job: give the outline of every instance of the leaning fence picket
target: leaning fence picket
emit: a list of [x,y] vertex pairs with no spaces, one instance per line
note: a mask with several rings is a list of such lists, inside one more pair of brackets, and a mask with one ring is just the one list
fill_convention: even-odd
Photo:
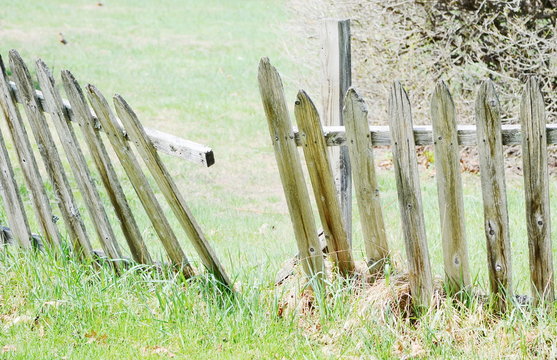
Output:
[[128,137],[135,146],[148,168],[182,227],[185,231],[194,247],[198,253],[203,264],[217,279],[227,286],[231,287],[233,285],[224,270],[215,253],[195,219],[179,190],[148,137],[143,127],[132,108],[128,104],[121,96],[117,95],[113,98],[116,111],[123,124]]
[[532,293],[535,303],[541,300],[551,302],[555,299],[554,288],[553,256],[552,254],[549,194],[548,163],[546,132],[546,122],[543,96],[541,92],[539,82],[534,78],[530,78],[526,84],[522,99],[520,113],[520,120],[522,132],[522,146],[526,216],[529,251],[530,269]]
[[85,159],[82,152],[72,127],[65,114],[61,97],[50,71],[44,62],[39,59],[36,64],[37,66],[37,77],[44,96],[47,110],[51,115],[56,130],[81,194],[98,236],[99,241],[106,255],[113,259],[122,259],[122,254],[97,189],[93,181]]
[[480,164],[480,174],[482,189],[484,213],[484,227],[486,236],[488,265],[491,292],[498,298],[498,305],[503,311],[505,296],[512,296],[512,280],[509,223],[508,215],[501,129],[500,107],[498,98],[493,83],[487,79],[480,87],[476,101],[476,110],[477,139]]
[[284,96],[284,90],[280,76],[275,68],[270,63],[268,58],[261,58],[258,74],[259,88],[275,153],[277,163],[285,194],[303,268],[307,277],[311,279],[317,278],[319,287],[324,286],[323,278],[325,271],[322,252],[319,242],[314,218],[298,152],[294,140],[294,136],[291,123]]
[[435,161],[441,229],[441,238],[444,262],[444,268],[449,290],[457,292],[470,285],[470,279],[468,253],[466,239],[462,183],[460,172],[460,160],[456,126],[455,107],[450,93],[444,82],[440,81],[435,88],[431,102],[431,111],[433,130]]
[[409,268],[410,285],[412,296],[418,305],[429,306],[433,295],[433,282],[427,242],[425,228],[425,223],[422,204],[416,153],[412,129],[412,118],[410,104],[407,93],[399,82],[395,82],[392,86],[389,101],[389,118],[391,130],[393,159],[399,203]]
[[344,223],[339,199],[337,195],[334,179],[323,135],[321,123],[317,110],[308,95],[300,90],[295,103],[295,116],[304,143],[303,147],[304,155],[322,224],[325,238],[328,248],[328,254],[336,265],[341,273],[348,275],[354,271],[354,262]]
[[99,132],[96,128],[95,119],[91,113],[83,94],[80,86],[69,71],[65,70],[62,73],[62,79],[65,91],[72,108],[74,118],[78,123],[107,193],[110,199],[134,260],[142,264],[150,264],[153,262],[123,191],[120,182],[118,178]]
[[102,126],[134,189],[153,225],[172,263],[176,266],[180,268],[186,277],[191,277],[195,275],[194,271],[178,241],[148,181],[123,134],[119,127],[118,121],[103,95],[93,85],[87,85],[87,92],[90,102]]
[[351,165],[357,202],[364,241],[368,266],[372,272],[380,271],[389,255],[389,251],[375,170],[373,151],[369,129],[366,104],[353,88],[350,88],[345,96],[343,116],[345,122],[347,142],[351,161]]

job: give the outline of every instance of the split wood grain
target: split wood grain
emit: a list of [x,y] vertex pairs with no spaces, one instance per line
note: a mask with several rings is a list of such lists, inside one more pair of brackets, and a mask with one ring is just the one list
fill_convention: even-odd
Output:
[[351,160],[352,176],[354,184],[367,259],[368,266],[372,272],[380,271],[389,257],[389,250],[381,204],[379,190],[376,177],[373,151],[368,122],[368,111],[365,102],[357,93],[355,89],[350,88],[346,95],[344,103],[343,116],[345,123],[348,147]]
[[258,79],[260,92],[266,116],[281,179],[298,247],[300,259],[305,273],[309,280],[316,280],[316,287],[323,288],[325,271],[322,252],[319,243],[315,222],[298,152],[296,146],[289,114],[287,109],[282,81],[278,72],[270,63],[269,58],[262,58],[259,64]]
[[50,114],[61,144],[64,150],[78,187],[90,216],[94,227],[98,236],[98,239],[106,255],[113,259],[122,259],[122,254],[118,244],[101,199],[93,180],[77,139],[69,121],[62,102],[62,98],[55,84],[53,76],[45,63],[39,59],[36,63],[37,76],[39,85],[43,92],[47,112]]
[[391,129],[393,159],[398,196],[407,255],[409,266],[409,276],[411,293],[413,300],[416,305],[427,307],[431,304],[433,293],[433,282],[426,235],[417,164],[417,159],[412,129],[412,119],[410,103],[406,92],[398,81],[392,85],[389,100],[389,118]]
[[[214,152],[210,147],[188,140],[151,128],[144,128],[156,148],[160,151],[168,155],[184,159],[193,163],[208,167],[212,166],[215,162]],[[38,101],[40,111],[45,111],[44,98],[42,91],[35,90]],[[64,109],[69,114],[71,122],[77,120],[73,118],[73,114],[70,102],[63,98]],[[17,85],[13,82],[9,82],[9,88],[16,98],[19,91]]]
[[95,126],[96,120],[91,113],[80,86],[72,74],[65,69],[62,73],[62,80],[64,88],[72,109],[73,117],[78,123],[92,158],[99,173],[103,184],[112,204],[133,258],[137,262],[143,264],[152,264],[153,262],[134,217],[133,213],[125,196],[119,180],[98,129]]
[[[323,113],[323,125],[344,125],[342,110],[344,106],[344,97],[351,84],[351,52],[350,29],[350,20],[325,19],[321,29],[323,71],[324,73],[322,85]],[[343,218],[349,243],[352,241],[352,189],[351,166],[348,148],[344,145],[330,149],[330,157],[333,162],[333,170],[335,177],[335,181],[340,199]]]
[[520,122],[523,133],[522,140],[522,152],[523,160],[526,220],[527,226],[532,294],[535,304],[542,302],[553,302],[555,298],[553,262],[551,238],[550,209],[548,167],[548,158],[546,142],[546,121],[544,101],[537,78],[531,78],[527,81],[522,98],[520,112]]
[[91,105],[103,127],[112,146],[134,189],[153,225],[172,263],[182,271],[187,278],[191,277],[195,275],[194,271],[190,264],[157,199],[134,154],[119,128],[118,120],[116,118],[103,95],[93,85],[87,85],[87,94]]
[[476,100],[475,110],[476,114],[477,139],[480,164],[480,174],[483,200],[485,232],[487,245],[488,265],[491,292],[495,295],[500,310],[504,310],[504,301],[506,296],[512,296],[512,280],[510,240],[503,153],[501,130],[500,107],[498,98],[493,83],[487,79],[480,87]]
[[295,102],[295,116],[304,143],[302,147],[304,152],[305,160],[307,166],[323,229],[328,248],[328,254],[341,273],[349,276],[354,270],[354,263],[344,224],[340,203],[336,190],[333,173],[328,156],[318,112],[310,98],[304,91],[300,91]]
[[114,96],[114,104],[117,113],[122,122],[129,139],[135,146],[138,152],[147,166],[172,210],[200,257],[203,264],[216,278],[231,289],[233,285],[227,275],[216,254],[209,243],[186,203],[183,197],[146,133],[136,114],[126,101],[119,95]]
[[457,136],[455,108],[450,92],[444,82],[440,81],[435,88],[431,101],[431,112],[433,128],[435,159],[435,165],[441,228],[441,238],[443,251],[444,267],[448,288],[452,293],[456,293],[470,286],[470,275],[468,253],[466,238],[464,209],[462,183],[460,171],[460,157]]

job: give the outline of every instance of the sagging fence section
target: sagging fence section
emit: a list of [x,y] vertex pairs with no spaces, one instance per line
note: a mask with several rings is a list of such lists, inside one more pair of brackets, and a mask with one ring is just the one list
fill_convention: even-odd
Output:
[[[181,239],[172,228],[140,163],[142,159],[185,233],[197,251],[204,266],[228,287],[232,285],[223,268],[159,155],[158,151],[209,167],[215,162],[212,150],[205,146],[152,129],[144,128],[134,111],[120,95],[114,95],[114,112],[100,91],[94,85],[87,85],[84,91],[69,71],[63,70],[60,77],[67,100],[63,98],[47,65],[39,59],[36,64],[38,90],[27,66],[16,51],[12,50],[9,55],[11,79],[0,57],[0,104],[21,171],[32,202],[41,242],[54,249],[64,246],[66,237],[73,253],[82,258],[93,258],[100,253],[92,248],[93,239],[85,225],[74,192],[79,191],[104,255],[118,269],[123,266],[124,253],[121,242],[117,239],[101,198],[101,190],[96,184],[83,149],[74,129],[79,127],[83,140],[114,211],[133,260],[140,264],[153,264],[155,259],[149,250],[123,189],[106,144],[107,139],[153,226],[173,267],[189,278],[196,273],[180,244]],[[29,248],[38,238],[31,230],[5,137],[0,132],[0,194],[3,199],[11,236],[23,248]],[[32,140],[27,136],[30,128],[48,178],[47,182],[43,181]],[[52,202],[60,209],[66,236],[61,231],[61,225],[53,215]],[[50,129],[52,124],[59,139],[58,145]],[[52,186],[54,198],[49,198],[46,188]],[[72,178],[65,170],[64,161],[70,165]],[[28,124],[20,112],[22,107]],[[75,181],[76,190],[70,184]]]
[[[342,274],[350,274],[354,267],[349,235],[351,230],[342,207],[343,194],[341,186],[335,187],[335,164],[341,159],[348,167],[353,180],[369,271],[379,274],[390,255],[375,172],[373,146],[391,145],[399,206],[405,243],[411,292],[415,304],[428,306],[432,300],[434,288],[422,203],[416,145],[433,144],[434,150],[446,288],[453,293],[469,289],[471,280],[465,228],[459,145],[476,145],[479,153],[489,280],[496,306],[503,310],[513,294],[509,226],[503,156],[503,145],[518,144],[522,146],[531,285],[533,303],[554,301],[554,278],[550,229],[547,145],[557,143],[556,126],[546,124],[543,98],[538,81],[532,77],[525,85],[520,112],[520,125],[502,126],[499,103],[494,84],[488,79],[479,88],[475,107],[476,125],[457,126],[455,108],[450,92],[442,81],[435,86],[431,101],[431,126],[413,127],[411,107],[407,93],[399,82],[393,83],[389,96],[388,112],[389,127],[369,126],[365,102],[352,87],[341,96],[343,126],[325,126],[313,102],[303,90],[298,93],[294,106],[297,128],[292,126],[280,76],[266,57],[259,64],[259,86],[301,260],[308,278],[323,279],[325,271],[316,225],[297,147],[302,147],[330,259]],[[342,160],[343,155],[331,154],[327,147],[345,146],[348,159]],[[339,31],[343,31],[343,22],[338,22]]]

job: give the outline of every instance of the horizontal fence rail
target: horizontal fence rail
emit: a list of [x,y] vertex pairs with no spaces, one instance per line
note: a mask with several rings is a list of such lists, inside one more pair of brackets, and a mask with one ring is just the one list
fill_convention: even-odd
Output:
[[[324,126],[323,131],[327,146],[340,146],[346,144],[346,135],[344,126]],[[522,145],[522,133],[520,125],[501,125],[502,145]],[[457,125],[457,136],[459,145],[468,146],[473,146],[477,145],[477,133],[475,125]],[[373,146],[390,146],[391,142],[389,126],[370,126],[369,128]],[[434,145],[431,125],[414,125],[413,129],[415,145]],[[546,136],[548,145],[557,144],[557,124],[546,124]],[[302,146],[302,140],[298,130],[294,128],[294,135],[297,146]]]
[[[146,127],[144,128],[149,138],[157,150],[169,155],[180,158],[208,167],[212,166],[215,162],[214,154],[211,148],[201,144],[188,140],[157,130]],[[35,90],[37,99],[39,100],[39,110],[45,113],[45,98],[41,90]],[[68,114],[71,121],[76,122],[70,103],[67,99],[63,99],[63,108]],[[9,81],[10,90],[14,96],[15,99],[19,99],[19,90],[15,82]],[[93,115],[96,127],[100,128],[103,131],[97,118]],[[127,135],[123,129],[121,130],[127,140]]]

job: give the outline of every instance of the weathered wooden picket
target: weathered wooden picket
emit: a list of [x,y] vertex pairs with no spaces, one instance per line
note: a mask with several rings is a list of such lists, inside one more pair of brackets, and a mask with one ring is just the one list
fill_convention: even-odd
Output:
[[[448,89],[442,81],[434,89],[431,102],[432,126],[413,126],[410,100],[402,85],[396,81],[391,87],[388,109],[389,127],[369,126],[365,102],[352,87],[345,92],[341,81],[336,83],[336,93],[342,94],[342,111],[336,115],[345,126],[325,126],[335,122],[330,120],[324,125],[312,101],[304,91],[299,92],[294,105],[297,128],[292,127],[280,75],[266,57],[259,64],[259,86],[285,194],[294,228],[300,257],[306,273],[310,278],[324,279],[323,257],[300,158],[296,146],[302,146],[330,258],[342,274],[349,274],[354,267],[349,235],[351,231],[342,203],[352,199],[341,186],[335,187],[335,180],[340,178],[334,167],[339,162],[349,164],[359,210],[368,266],[371,272],[376,273],[390,257],[375,173],[373,146],[388,145],[392,148],[395,177],[407,257],[411,293],[416,304],[426,306],[431,303],[434,287],[426,233],[415,145],[434,145],[443,256],[447,289],[453,293],[470,288],[471,280],[465,229],[459,145],[476,145],[479,153],[490,288],[496,305],[502,310],[513,293],[508,214],[502,145],[522,144],[531,285],[534,304],[555,301],[550,231],[547,144],[557,144],[557,126],[546,124],[543,98],[538,81],[532,77],[525,86],[520,113],[520,125],[501,126],[499,103],[494,84],[488,79],[479,88],[476,103],[476,125],[457,126],[454,103]],[[348,55],[336,48],[349,49],[345,34],[349,32],[346,21],[338,21],[336,35],[331,20],[326,20],[324,34],[335,39],[326,53],[341,57],[335,64],[349,64]],[[346,147],[349,158],[342,154],[327,152],[327,147]],[[350,74],[350,68],[337,70],[337,74]],[[329,116],[331,106],[325,105],[324,118]],[[335,102],[326,96],[326,103]],[[328,89],[331,83],[326,79]]]
[[[60,77],[68,100],[63,98],[48,67],[41,59],[36,62],[37,81],[41,90],[37,90],[28,68],[18,53],[13,49],[9,54],[12,82],[0,57],[0,104],[34,209],[43,245],[59,249],[64,241],[51,207],[52,201],[58,205],[73,254],[83,258],[93,258],[98,251],[93,250],[91,238],[83,220],[74,192],[79,190],[104,254],[118,270],[122,264],[123,252],[100,196],[100,190],[94,180],[74,129],[78,127],[111,203],[134,261],[141,264],[152,264],[153,260],[122,188],[121,183],[108,152],[101,132],[105,134],[147,214],[173,266],[187,277],[194,276],[194,270],[179,242],[179,237],[172,228],[138,160],[143,160],[184,231],[197,251],[204,266],[228,287],[232,285],[222,266],[189,209],[176,185],[159,156],[158,151],[206,166],[214,164],[212,149],[156,130],[143,127],[134,111],[120,95],[113,96],[116,115],[100,91],[93,84],[85,87],[86,98],[81,87],[69,71],[63,70]],[[24,248],[31,247],[37,236],[32,234],[4,137],[0,132],[0,190],[9,227],[8,236]],[[30,127],[55,195],[54,200],[48,197],[31,141],[26,133]],[[73,175],[71,180],[63,165],[63,156],[50,130],[51,124],[58,135],[62,149]],[[29,126],[25,125],[20,109],[24,110]],[[72,178],[77,184],[76,190],[69,185]],[[131,142],[140,156],[136,158]]]

